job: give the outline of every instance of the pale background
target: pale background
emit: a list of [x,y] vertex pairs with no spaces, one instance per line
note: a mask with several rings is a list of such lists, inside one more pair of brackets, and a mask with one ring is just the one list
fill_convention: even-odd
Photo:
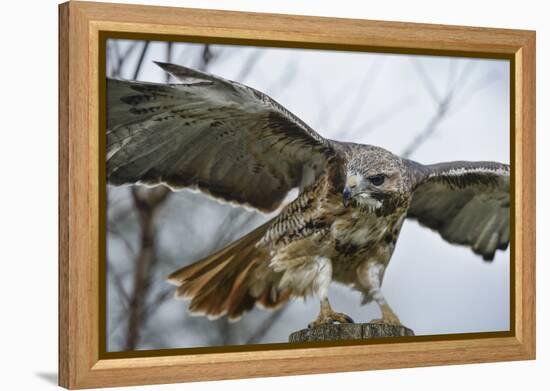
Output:
[[[151,61],[168,61],[197,68],[205,68],[211,73],[244,83],[268,94],[327,138],[377,145],[424,163],[457,160],[492,160],[509,164],[509,61],[501,60],[382,54],[354,52],[232,46],[109,40],[107,47],[107,74],[114,77],[166,83],[168,75]],[[316,317],[319,309],[318,299],[294,300],[276,314],[256,309],[234,324],[223,318],[214,322],[190,316],[185,310],[186,304],[173,299],[174,287],[165,281],[165,276],[179,267],[191,263],[220,248],[266,221],[268,216],[218,202],[194,192],[184,191],[174,193],[157,209],[155,265],[148,271],[150,288],[137,288],[134,283],[140,249],[140,226],[130,187],[107,187],[107,345],[109,351],[280,342],[287,342],[289,333],[303,328]],[[404,225],[382,286],[387,299],[404,324],[420,335],[494,331],[509,330],[509,251],[498,251],[493,262],[485,262],[468,248],[445,243],[438,235],[408,220]],[[328,293],[335,310],[345,312],[359,323],[381,316],[377,305],[362,306],[360,293],[334,283]],[[130,313],[140,313],[139,306],[129,305],[142,299],[145,316],[138,322]],[[425,135],[422,142],[417,140],[418,135]]]
[[[30,0],[25,2],[7,2],[2,4],[2,12],[6,17],[2,27],[2,37],[18,37],[5,40],[0,68],[5,78],[1,98],[4,105],[3,148],[0,160],[4,168],[2,200],[3,255],[3,281],[0,286],[4,315],[2,324],[4,370],[1,383],[7,389],[52,389],[57,370],[57,172],[57,1]],[[550,156],[545,152],[550,146],[548,134],[548,112],[542,109],[550,104],[548,77],[544,70],[549,69],[548,48],[549,32],[544,2],[463,1],[459,2],[417,1],[366,2],[362,1],[238,1],[177,1],[133,0],[140,3],[318,15],[500,27],[537,29],[537,68],[542,71],[537,76],[538,128],[537,153],[538,175],[538,236],[537,295],[538,361],[486,364],[277,378],[171,385],[129,389],[214,390],[223,387],[227,390],[290,389],[305,387],[314,388],[367,387],[374,389],[441,390],[497,389],[501,390],[542,389],[547,381],[550,351],[548,342],[549,310],[547,303],[549,270],[546,261],[550,256],[545,240],[549,235],[549,226],[545,221],[550,215],[544,200],[550,197],[548,178],[542,168],[550,166]]]

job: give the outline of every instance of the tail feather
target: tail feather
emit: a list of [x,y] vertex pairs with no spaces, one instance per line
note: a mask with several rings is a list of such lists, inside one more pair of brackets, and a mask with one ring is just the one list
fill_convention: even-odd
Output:
[[186,299],[192,299],[188,309],[195,314],[206,315],[211,318],[215,318],[226,315],[231,320],[238,320],[243,313],[252,309],[256,303],[265,308],[275,309],[287,301],[289,294],[278,289],[280,274],[273,271],[269,268],[269,254],[267,250],[256,247],[256,243],[262,238],[269,226],[269,221],[228,246],[209,256],[193,264],[177,270],[168,277],[168,281],[178,286],[176,290],[176,297]]

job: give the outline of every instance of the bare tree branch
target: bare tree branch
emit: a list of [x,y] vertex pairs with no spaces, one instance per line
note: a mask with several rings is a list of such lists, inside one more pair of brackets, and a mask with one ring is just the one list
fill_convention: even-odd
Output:
[[121,240],[127,250],[129,255],[131,256],[135,256],[135,251],[132,245],[128,239],[121,231],[117,226],[116,220],[112,220],[110,219],[107,225],[107,232],[115,236],[120,240]]
[[452,58],[449,58],[449,67],[447,81],[447,87],[446,85],[447,91],[452,86],[455,80],[456,76],[456,59]]
[[150,42],[149,41],[145,41],[137,63],[133,74],[133,80],[137,80],[142,67],[143,62],[148,50]]
[[246,61],[241,68],[241,69],[237,75],[235,80],[236,80],[242,83],[245,81],[252,69],[263,55],[265,51],[254,49],[248,57]]
[[[336,89],[334,93],[331,94],[331,99],[329,100],[324,99],[325,94],[320,83],[312,79],[312,94],[314,99],[318,101],[319,107],[318,113],[316,119],[317,124],[324,129],[330,129],[333,117],[332,114],[340,108],[347,101],[341,98],[342,96],[346,96],[349,90],[354,88],[354,82],[350,82],[343,84]],[[340,130],[342,128],[338,126]]]
[[[410,60],[416,70],[422,81],[424,86],[431,97],[435,105],[439,105],[442,100],[433,82],[426,72],[421,62],[415,57],[411,57]],[[449,85],[448,92],[454,88]]]
[[499,77],[493,74],[488,74],[483,77],[477,81],[477,83],[467,92],[469,93],[464,93],[458,98],[455,97],[455,103],[452,110],[450,110],[449,115],[451,115],[455,113],[459,107],[463,107],[477,94],[483,90],[491,86],[492,84],[500,79]]
[[180,64],[188,64],[188,62],[186,61],[189,57],[189,53],[193,47],[192,44],[178,44],[178,47],[181,47],[181,49],[178,56],[176,60],[176,63]]
[[152,272],[157,261],[156,254],[156,237],[155,217],[159,207],[162,205],[170,193],[169,189],[165,187],[158,187],[151,189],[145,189],[134,186],[132,189],[132,195],[134,203],[139,215],[141,233],[140,248],[135,261],[135,267],[133,289],[129,303],[129,311],[127,326],[127,334],[125,346],[125,350],[134,350],[138,344],[140,339],[140,328],[144,324],[146,317],[145,304],[151,285]]
[[116,271],[113,264],[109,262],[107,266],[111,269],[109,274],[112,278],[120,298],[121,303],[126,311],[128,308],[130,299],[122,282],[122,277]]
[[372,60],[370,65],[366,71],[363,79],[358,86],[354,86],[356,90],[356,94],[354,99],[348,103],[348,108],[347,113],[344,117],[344,121],[338,126],[345,131],[347,129],[353,127],[353,124],[357,122],[358,118],[361,118],[362,108],[366,103],[380,72],[382,68],[381,60]]
[[175,289],[171,288],[169,289],[163,290],[165,291],[159,293],[152,302],[148,305],[147,306],[146,310],[147,314],[147,318],[151,318],[154,314],[162,305],[165,302],[174,295],[174,290]]
[[392,103],[372,117],[349,131],[343,130],[341,138],[361,137],[357,140],[359,141],[365,140],[366,135],[369,135],[386,123],[404,111],[411,108],[415,102],[411,95],[401,97],[400,99]]
[[120,47],[117,40],[113,41],[114,53],[116,57],[112,77],[119,77],[121,74],[122,68],[124,64],[133,51],[138,45],[139,40],[132,42],[124,52],[125,53],[120,53]]
[[258,328],[255,333],[250,336],[246,343],[251,344],[257,343],[262,341],[262,340],[272,328],[275,324],[284,314],[289,305],[285,305],[285,306],[277,310],[270,314],[268,318],[264,320]]
[[[470,60],[463,68],[459,76],[454,83],[450,84],[443,98],[439,98],[432,81],[427,75],[421,66],[417,66],[416,68],[427,90],[435,101],[437,106],[436,110],[422,131],[414,137],[412,141],[407,145],[401,154],[401,157],[408,158],[435,133],[439,125],[447,115],[454,98],[457,95],[467,82],[467,79],[471,76],[472,70],[476,63]],[[413,64],[419,62],[413,58]]]
[[205,71],[209,65],[215,58],[215,54],[212,50],[210,45],[207,44],[203,46],[200,57],[199,56],[199,61],[196,67],[197,67],[198,70]]
[[267,88],[266,93],[273,96],[278,94],[285,86],[289,85],[296,76],[298,69],[298,62],[296,58],[292,58],[287,64],[284,68],[284,71],[280,78],[276,80]]
[[[166,45],[166,63],[171,63],[172,61],[172,57],[173,45],[171,41],[168,41]],[[165,72],[165,82],[168,83],[170,82],[171,76],[168,72]]]

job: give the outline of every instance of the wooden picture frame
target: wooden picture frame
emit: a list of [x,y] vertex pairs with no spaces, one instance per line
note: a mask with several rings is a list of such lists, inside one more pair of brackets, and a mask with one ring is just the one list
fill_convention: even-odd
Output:
[[[530,359],[535,359],[535,33],[531,31],[282,15],[81,2],[70,2],[59,5],[59,384],[70,389],[302,374]],[[99,66],[106,36],[126,37],[131,36],[162,40],[206,41],[293,47],[346,48],[352,50],[508,59],[511,64],[511,178],[513,235],[511,240],[512,268],[511,273],[512,319],[510,332],[478,335],[403,338],[388,343],[376,341],[366,344],[343,344],[330,346],[260,347],[180,354],[176,351],[156,351],[152,354],[106,354],[101,329],[104,319],[101,308],[105,287],[101,277],[102,221],[102,194],[105,184],[100,125],[105,118],[101,103],[103,75]]]

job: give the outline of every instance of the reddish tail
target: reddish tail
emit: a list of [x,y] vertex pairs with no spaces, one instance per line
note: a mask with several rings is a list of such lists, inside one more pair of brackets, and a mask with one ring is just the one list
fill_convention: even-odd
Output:
[[187,299],[192,299],[188,309],[193,313],[202,314],[212,318],[227,315],[230,320],[238,320],[243,313],[253,308],[255,304],[272,309],[277,308],[288,300],[289,294],[279,291],[278,286],[280,275],[272,271],[269,266],[269,252],[255,246],[265,233],[269,225],[269,221],[233,243],[213,254],[197,262],[176,271],[169,276],[168,280],[178,286],[175,296]]

